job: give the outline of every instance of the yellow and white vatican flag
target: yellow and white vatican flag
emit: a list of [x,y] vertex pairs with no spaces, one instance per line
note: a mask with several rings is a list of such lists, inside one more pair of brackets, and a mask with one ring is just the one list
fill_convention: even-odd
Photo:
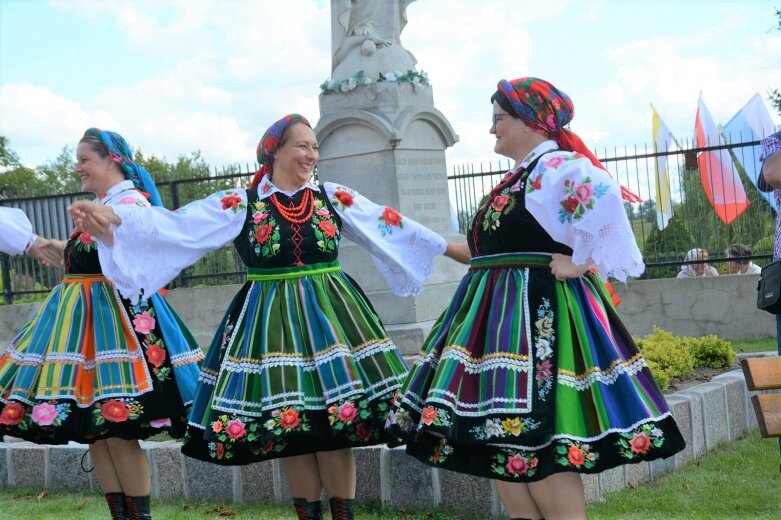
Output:
[[653,113],[652,118],[652,132],[655,156],[655,182],[656,198],[657,224],[660,230],[664,229],[673,215],[673,211],[669,176],[668,165],[668,156],[666,155],[672,142],[675,142],[675,138],[665,124],[661,119],[652,103],[651,105]]

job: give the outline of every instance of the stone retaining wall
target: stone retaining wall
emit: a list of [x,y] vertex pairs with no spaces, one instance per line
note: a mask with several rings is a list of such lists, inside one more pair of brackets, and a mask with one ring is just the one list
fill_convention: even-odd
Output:
[[[742,371],[736,370],[714,377],[711,381],[665,396],[687,443],[685,451],[667,459],[622,466],[599,474],[583,476],[587,501],[601,500],[605,493],[652,481],[664,474],[687,465],[721,443],[735,441],[757,425]],[[403,448],[371,447],[356,449],[357,479],[357,497],[361,500],[380,502],[386,507],[412,509],[427,509],[438,507],[467,514],[502,516],[503,512],[494,488],[488,480],[428,467],[405,454]],[[291,502],[281,462],[276,460],[239,467],[224,467],[198,461],[182,456],[177,441],[142,443],[150,463],[153,496],[161,499],[218,502],[247,502],[268,501]],[[93,490],[99,492],[94,473],[85,473],[80,469],[86,446],[73,443],[67,446],[41,446],[26,442],[0,442],[0,486],[45,488],[53,492]],[[91,467],[88,454],[84,459],[84,466]]]

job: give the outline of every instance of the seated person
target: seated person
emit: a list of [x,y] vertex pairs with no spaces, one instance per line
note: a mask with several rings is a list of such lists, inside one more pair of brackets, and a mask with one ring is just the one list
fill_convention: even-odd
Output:
[[751,247],[738,243],[730,245],[726,252],[728,258],[730,259],[729,264],[729,274],[760,274],[761,268],[747,258],[753,255]]
[[[705,276],[707,277],[714,276],[718,276],[717,270],[706,262],[700,263],[687,263],[682,265],[681,269],[677,275],[677,278],[685,278]],[[709,258],[708,252],[703,249],[697,248],[688,251],[684,258],[684,262],[692,262],[706,260]]]

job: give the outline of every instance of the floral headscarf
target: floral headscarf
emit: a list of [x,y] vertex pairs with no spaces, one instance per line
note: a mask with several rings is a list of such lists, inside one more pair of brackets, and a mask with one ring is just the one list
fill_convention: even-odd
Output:
[[307,119],[303,116],[299,114],[293,113],[285,116],[271,125],[263,135],[257,147],[256,153],[258,162],[260,166],[251,183],[249,188],[255,188],[259,185],[262,178],[266,175],[271,176],[274,157],[276,151],[280,144],[286,128],[294,123],[301,122],[311,127]]
[[547,81],[531,77],[499,81],[498,88],[505,96],[511,104],[517,117],[523,120],[525,124],[548,137],[555,139],[558,137],[565,125],[571,121],[574,115],[574,107],[570,98]]
[[[601,169],[607,170],[577,135],[564,127],[574,118],[574,106],[570,97],[550,83],[542,79],[531,77],[525,77],[511,80],[499,80],[497,87],[513,108],[514,115],[522,120],[529,127],[541,134],[556,141],[563,150],[573,151],[585,156],[596,166]],[[622,197],[626,200],[632,202],[642,202],[641,198],[623,186],[621,186]]]
[[133,161],[133,154],[128,144],[122,136],[116,132],[103,130],[96,128],[89,128],[84,135],[96,138],[101,143],[105,146],[108,151],[109,155],[118,166],[124,175],[126,179],[132,181],[135,187],[147,196],[151,204],[155,206],[163,206],[162,201],[151,176],[147,170]]

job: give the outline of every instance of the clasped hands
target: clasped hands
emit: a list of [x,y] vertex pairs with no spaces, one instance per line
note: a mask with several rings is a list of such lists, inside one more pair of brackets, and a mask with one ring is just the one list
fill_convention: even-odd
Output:
[[63,265],[63,253],[65,246],[65,241],[53,239],[49,239],[38,236],[35,240],[32,245],[27,251],[28,255],[47,266],[52,267],[57,267]]
[[110,242],[112,237],[111,224],[120,225],[121,219],[113,212],[112,207],[85,200],[73,203],[68,209],[76,228],[100,239],[105,242]]

